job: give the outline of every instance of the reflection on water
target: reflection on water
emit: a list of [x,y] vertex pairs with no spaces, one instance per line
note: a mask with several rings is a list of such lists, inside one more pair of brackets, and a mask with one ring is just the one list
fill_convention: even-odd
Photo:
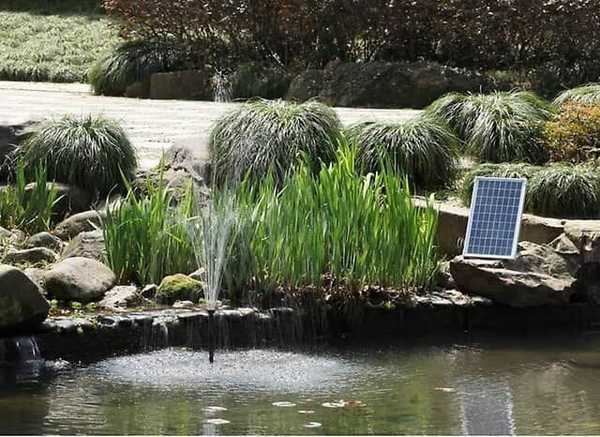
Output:
[[352,350],[330,350],[317,353],[299,353],[257,350],[221,353],[212,367],[207,364],[206,354],[178,349],[106,360],[86,367],[70,367],[63,363],[30,362],[18,368],[0,370],[0,433],[57,434],[247,434],[464,434],[600,434],[600,342],[569,339],[543,342],[515,341],[456,344],[443,347],[426,345],[406,347],[374,346]]

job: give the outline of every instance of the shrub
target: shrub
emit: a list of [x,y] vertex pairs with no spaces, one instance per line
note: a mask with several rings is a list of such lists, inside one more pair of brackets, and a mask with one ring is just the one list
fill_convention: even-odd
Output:
[[425,114],[395,123],[363,123],[352,126],[348,131],[349,140],[358,147],[358,159],[368,172],[381,170],[381,163],[388,160],[397,171],[408,176],[412,183],[420,187],[432,188],[447,185],[452,181],[456,174],[458,165],[458,139],[445,124],[429,114]]
[[460,197],[465,205],[469,206],[471,202],[474,183],[476,177],[494,177],[517,178],[531,178],[534,174],[542,169],[541,167],[523,163],[503,163],[501,164],[483,164],[479,165],[465,174],[462,180],[461,185]]
[[600,105],[600,83],[594,83],[578,87],[563,92],[553,101],[557,105],[562,105],[566,103],[573,103],[585,105]]
[[194,270],[194,254],[187,235],[186,222],[193,214],[193,194],[190,187],[177,207],[172,206],[172,193],[165,187],[162,176],[159,183],[155,184],[149,181],[146,190],[147,196],[139,200],[131,190],[124,201],[112,208],[108,208],[103,224],[107,263],[115,273],[120,283],[134,281],[141,284],[160,283],[165,276],[180,273],[188,273]]
[[[355,151],[344,146],[337,153],[337,162],[324,166],[315,178],[308,163],[301,163],[293,174],[289,175],[282,190],[278,189],[273,176],[269,176],[256,185],[244,181],[237,190],[239,218],[250,223],[241,225],[237,237],[245,240],[234,245],[233,262],[228,263],[227,276],[241,278],[237,269],[241,266],[244,272],[254,272],[248,280],[257,280],[259,287],[270,288],[281,286],[287,287],[320,286],[323,280],[340,282],[354,290],[366,284],[392,286],[404,289],[427,287],[437,272],[438,258],[435,243],[437,224],[437,213],[433,208],[419,209],[412,202],[408,182],[389,169],[365,176],[358,175]],[[241,248],[248,250],[244,253],[235,252]]]
[[127,87],[135,82],[148,80],[153,73],[172,71],[182,67],[186,58],[185,52],[174,44],[166,42],[130,41],[120,45],[93,64],[88,73],[88,79],[93,89],[95,94],[116,96],[123,95]]
[[42,163],[46,163],[49,178],[57,181],[79,186],[91,192],[106,196],[114,187],[124,187],[124,179],[131,179],[134,175],[137,164],[135,150],[124,131],[116,121],[99,116],[90,115],[81,117],[67,115],[62,118],[39,123],[18,151],[29,169],[34,168]]
[[15,185],[8,185],[0,189],[0,226],[11,229],[16,228],[31,233],[49,230],[53,219],[55,206],[60,199],[54,186],[48,183],[46,168],[41,164],[35,169],[34,178],[34,185],[32,190],[26,190],[27,183],[24,162],[17,162]]
[[591,166],[583,165],[556,164],[535,173],[528,183],[526,207],[528,211],[536,214],[564,218],[600,218],[600,172]]
[[219,119],[210,135],[209,148],[214,168],[215,179],[220,182],[226,180],[239,180],[248,173],[255,179],[260,179],[272,169],[277,180],[282,181],[285,175],[301,156],[305,155],[314,168],[321,162],[329,162],[334,158],[336,142],[340,134],[340,123],[334,111],[326,106],[315,102],[297,104],[281,101],[256,100],[240,106]]
[[561,111],[553,120],[546,123],[544,129],[544,140],[553,160],[558,161],[583,162],[600,156],[600,106],[589,106],[571,103],[566,103],[561,107]]
[[450,94],[439,99],[426,110],[447,122],[457,133],[465,145],[466,151],[484,162],[497,162],[523,161],[538,163],[547,160],[547,152],[540,140],[542,123],[548,120],[553,114],[552,106],[532,93],[520,91],[521,92],[495,92],[489,95],[477,94],[473,95],[457,94]]

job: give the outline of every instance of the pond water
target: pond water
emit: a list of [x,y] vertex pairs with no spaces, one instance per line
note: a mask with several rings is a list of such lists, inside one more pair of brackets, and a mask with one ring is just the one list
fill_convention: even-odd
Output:
[[84,367],[60,361],[50,362],[32,361],[17,368],[0,370],[0,434],[381,434],[600,434],[600,337],[588,336],[575,339],[508,340],[450,343],[443,346],[421,345],[348,347],[306,352],[255,350],[217,353],[215,365],[209,366],[206,353],[180,349],[170,349],[144,354],[107,359]]

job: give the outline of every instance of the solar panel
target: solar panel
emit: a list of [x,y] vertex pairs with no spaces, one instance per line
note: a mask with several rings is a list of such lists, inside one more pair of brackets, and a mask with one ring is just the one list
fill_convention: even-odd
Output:
[[489,258],[514,258],[516,254],[527,181],[527,179],[483,177],[475,177],[472,199],[463,254],[466,257]]

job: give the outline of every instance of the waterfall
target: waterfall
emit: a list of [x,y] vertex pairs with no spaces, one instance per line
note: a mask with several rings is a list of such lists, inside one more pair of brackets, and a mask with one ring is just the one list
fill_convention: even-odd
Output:
[[18,336],[20,337],[15,337],[0,339],[0,364],[4,363],[27,362],[36,361],[41,359],[41,354],[35,337],[31,336]]
[[230,79],[225,73],[219,71],[215,73],[212,79],[213,94],[213,98],[215,102],[219,102],[224,103],[231,102],[232,98],[232,87]]

